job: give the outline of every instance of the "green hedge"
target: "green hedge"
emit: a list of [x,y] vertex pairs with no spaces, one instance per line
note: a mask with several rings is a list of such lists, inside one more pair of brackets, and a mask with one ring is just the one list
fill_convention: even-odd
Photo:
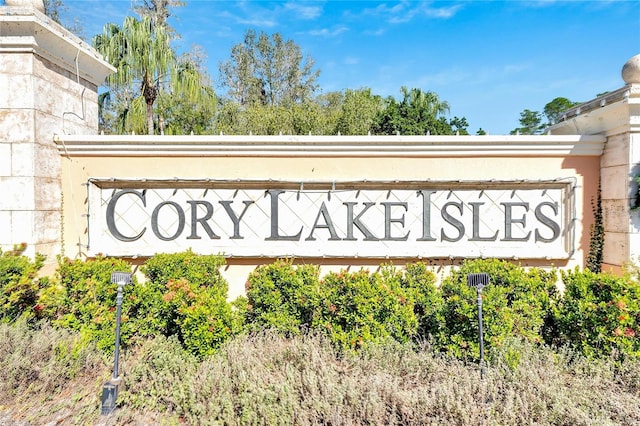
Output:
[[[41,290],[38,302],[43,317],[51,320],[54,325],[79,331],[87,340],[95,342],[98,348],[108,351],[113,349],[115,342],[115,326],[116,316],[115,303],[118,285],[111,283],[111,273],[118,271],[129,271],[132,267],[127,261],[100,257],[91,261],[59,259],[57,274],[51,285]],[[135,306],[144,299],[132,295],[131,290],[132,286],[125,286],[125,296],[123,301],[121,335],[124,343],[137,334],[140,329]]]
[[[338,348],[352,350],[389,340],[426,342],[441,351],[461,359],[476,360],[479,354],[477,331],[477,294],[466,282],[467,274],[482,272],[489,273],[491,284],[482,290],[485,343],[488,349],[501,347],[512,337],[538,344],[571,347],[588,356],[638,357],[640,353],[640,286],[638,269],[621,276],[577,270],[558,272],[520,266],[496,259],[466,261],[444,278],[439,288],[429,267],[421,262],[408,264],[402,269],[387,263],[372,272],[365,270],[332,272],[320,278],[318,265],[293,265],[292,260],[280,260],[256,268],[247,279],[247,296],[232,302],[227,301],[228,285],[219,272],[224,263],[224,257],[186,252],[172,254],[157,254],[140,267],[146,278],[124,288],[121,335],[124,346],[155,336],[173,337],[193,355],[203,357],[213,353],[232,337],[240,333],[271,329],[290,336],[311,331],[325,333]],[[33,261],[22,255],[24,246],[0,254],[0,321],[12,322],[19,318],[48,320],[56,326],[80,331],[85,340],[108,352],[114,347],[116,285],[110,282],[111,272],[132,270],[132,265],[122,260],[101,257],[88,261],[60,259],[55,277],[40,279],[36,276],[44,260],[40,255]],[[558,276],[564,285],[563,294],[555,289]]]
[[250,329],[272,328],[288,334],[298,334],[310,329],[321,330],[329,335],[333,342],[344,348],[354,349],[375,342],[380,342],[392,338],[399,341],[406,341],[435,326],[431,303],[435,292],[435,276],[423,266],[411,266],[401,272],[390,265],[383,265],[380,270],[373,273],[363,270],[352,272],[344,270],[337,273],[329,273],[320,280],[318,267],[306,265],[295,267],[291,261],[280,260],[272,264],[259,267],[250,275],[247,288],[248,308],[246,321]]
[[223,257],[216,255],[200,255],[188,251],[174,254],[158,254],[148,260],[142,269],[147,278],[146,284],[152,301],[145,313],[152,328],[161,331],[166,336],[177,336],[187,350],[199,356],[211,354],[230,337],[240,331],[242,318],[233,312],[231,305],[227,302],[228,284],[219,271],[225,262]]

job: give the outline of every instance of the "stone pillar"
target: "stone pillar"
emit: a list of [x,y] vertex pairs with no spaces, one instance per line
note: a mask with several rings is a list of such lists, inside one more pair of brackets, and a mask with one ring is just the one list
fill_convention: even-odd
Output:
[[[62,161],[53,140],[55,134],[96,134],[98,127],[98,87],[114,69],[90,46],[39,11],[41,2],[27,2],[20,0],[21,5],[0,7],[0,248],[5,251],[18,243],[27,243],[27,255],[46,254],[50,264],[61,249],[62,200],[61,175]],[[71,191],[83,196],[84,189],[79,185]]]
[[604,134],[607,138],[600,164],[600,174],[602,194],[603,220],[605,235],[603,262],[603,270],[620,271],[622,267],[630,262],[638,264],[640,256],[640,206],[636,206],[636,196],[638,192],[638,185],[635,181],[635,177],[640,175],[640,55],[635,55],[622,68],[622,77],[626,85],[621,88],[584,103],[566,112],[562,121],[551,128],[552,134]]
[[628,161],[627,170],[630,177],[626,182],[630,182],[628,194],[631,202],[626,205],[631,207],[628,234],[628,240],[629,254],[628,261],[640,265],[640,190],[635,178],[640,178],[640,54],[631,58],[624,66],[622,70],[622,75],[623,79],[627,85],[628,90],[626,99],[628,115],[627,114],[628,143],[629,147],[628,154]]
[[603,270],[620,271],[627,263],[637,263],[640,255],[640,212],[636,203],[636,195],[639,189],[634,176],[640,176],[640,54],[630,59],[622,68],[622,76],[626,86],[616,92],[620,98],[612,107],[612,111],[601,122],[606,124],[607,141],[601,160],[601,173],[603,220],[605,235],[603,262]]

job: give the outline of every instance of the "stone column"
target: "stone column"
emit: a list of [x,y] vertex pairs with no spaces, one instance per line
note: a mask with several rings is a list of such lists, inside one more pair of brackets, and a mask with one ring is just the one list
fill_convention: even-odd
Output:
[[640,55],[636,55],[625,64],[622,70],[622,77],[626,85],[621,89],[606,95],[601,109],[607,107],[607,95],[610,100],[615,93],[619,99],[611,105],[611,110],[607,115],[597,118],[600,123],[604,124],[603,131],[607,136],[604,153],[601,158],[601,174],[603,221],[605,233],[603,260],[603,270],[620,271],[627,263],[637,263],[640,255],[640,212],[636,203],[636,195],[639,189],[634,176],[640,176]]
[[627,194],[631,201],[626,205],[630,207],[628,234],[628,261],[640,266],[640,197],[638,197],[640,190],[635,178],[640,178],[640,54],[631,58],[624,66],[622,70],[622,77],[627,85],[628,91],[625,98],[627,105],[627,129],[628,157],[627,171],[630,178],[626,181],[630,183]]
[[[54,263],[61,249],[62,200],[61,175],[62,162],[54,141],[54,134],[96,134],[98,127],[98,87],[114,69],[86,43],[40,12],[41,1],[28,2],[21,0],[19,5],[0,7],[0,249],[7,250],[19,243],[27,243],[26,255],[33,256],[38,252],[47,255],[48,263]],[[84,189],[79,185],[71,190],[82,196]]]

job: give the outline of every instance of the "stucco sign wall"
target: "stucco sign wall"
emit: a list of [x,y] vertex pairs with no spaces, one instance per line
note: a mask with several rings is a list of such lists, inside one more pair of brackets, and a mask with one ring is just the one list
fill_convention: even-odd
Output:
[[189,249],[204,253],[220,253],[234,257],[344,257],[391,258],[414,257],[432,258],[455,257],[479,257],[565,259],[572,255],[574,242],[572,220],[574,216],[573,180],[525,182],[306,182],[171,180],[151,181],[143,180],[91,179],[88,186],[88,219],[89,249],[91,256],[100,253],[112,256],[147,256],[162,252],[174,252]]

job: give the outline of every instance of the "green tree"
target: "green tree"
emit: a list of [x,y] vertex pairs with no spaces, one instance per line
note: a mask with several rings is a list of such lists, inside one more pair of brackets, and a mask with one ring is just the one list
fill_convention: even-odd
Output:
[[378,95],[373,95],[370,88],[362,88],[357,90],[347,89],[344,94],[344,97],[337,120],[335,132],[345,135],[364,135],[372,131],[377,115],[383,110],[384,104],[383,99]]
[[204,66],[206,56],[200,48],[196,47],[189,52],[181,56],[178,62],[178,74],[191,73],[200,75],[202,82],[201,90],[203,94],[195,99],[177,95],[173,92],[163,91],[158,98],[158,106],[159,126],[163,133],[172,135],[181,134],[212,134],[216,109],[215,94],[208,75]]
[[196,67],[189,66],[180,60],[170,46],[170,38],[166,27],[153,24],[151,17],[143,16],[141,20],[131,17],[126,17],[121,27],[114,24],[107,24],[104,28],[103,33],[94,37],[94,46],[118,71],[107,78],[107,85],[117,96],[119,100],[117,117],[118,129],[122,131],[145,131],[149,134],[154,134],[154,104],[163,91],[171,92],[175,96],[194,102],[209,102],[212,92],[207,88],[206,81]]
[[232,49],[230,59],[220,64],[220,80],[228,95],[232,100],[243,106],[257,103],[265,105],[288,105],[310,99],[313,95],[317,88],[316,80],[320,72],[313,69],[314,61],[310,58],[304,58],[300,47],[291,40],[285,41],[278,32],[270,36],[263,32],[258,34],[253,30],[248,30],[242,43],[235,45]]
[[437,94],[431,91],[425,92],[417,88],[409,89],[403,86],[401,90],[403,98],[399,103],[394,97],[388,97],[385,102],[385,107],[377,116],[374,126],[374,133],[390,135],[396,134],[413,135],[423,135],[427,134],[442,135],[448,135],[456,133],[444,115],[450,111],[448,102],[440,100]]
[[340,91],[334,91],[332,92],[323,93],[315,97],[314,101],[320,109],[321,113],[318,118],[319,122],[317,124],[317,134],[326,135],[332,135],[337,133],[338,122],[343,112],[342,107],[345,98],[345,94]]
[[454,118],[449,121],[449,123],[455,133],[461,135],[467,135],[469,134],[467,129],[469,125],[465,117],[460,118],[456,116]]
[[[579,104],[579,102],[575,102],[563,97],[556,97],[545,105],[542,113],[527,109],[523,110],[520,114],[520,126],[512,130],[509,134],[516,134],[531,135],[540,134],[548,127],[558,123],[564,112],[569,109]],[[547,120],[546,124],[542,121],[545,116]]]
[[510,134],[532,135],[541,134],[547,125],[542,123],[542,114],[538,111],[534,111],[526,109],[520,113],[520,117],[519,121],[521,126],[511,131]]
[[284,134],[295,135],[303,135],[312,134],[316,135],[335,134],[337,122],[343,100],[342,92],[331,92],[319,96],[314,99],[305,100],[287,106],[281,105],[265,105],[258,103],[244,106],[232,101],[223,102],[216,116],[214,131],[226,134],[243,135],[249,134],[272,135]]
[[562,97],[557,97],[545,105],[543,111],[548,121],[548,125],[552,125],[558,123],[561,118],[563,113],[567,110],[579,104],[579,102],[573,102],[566,98]]

